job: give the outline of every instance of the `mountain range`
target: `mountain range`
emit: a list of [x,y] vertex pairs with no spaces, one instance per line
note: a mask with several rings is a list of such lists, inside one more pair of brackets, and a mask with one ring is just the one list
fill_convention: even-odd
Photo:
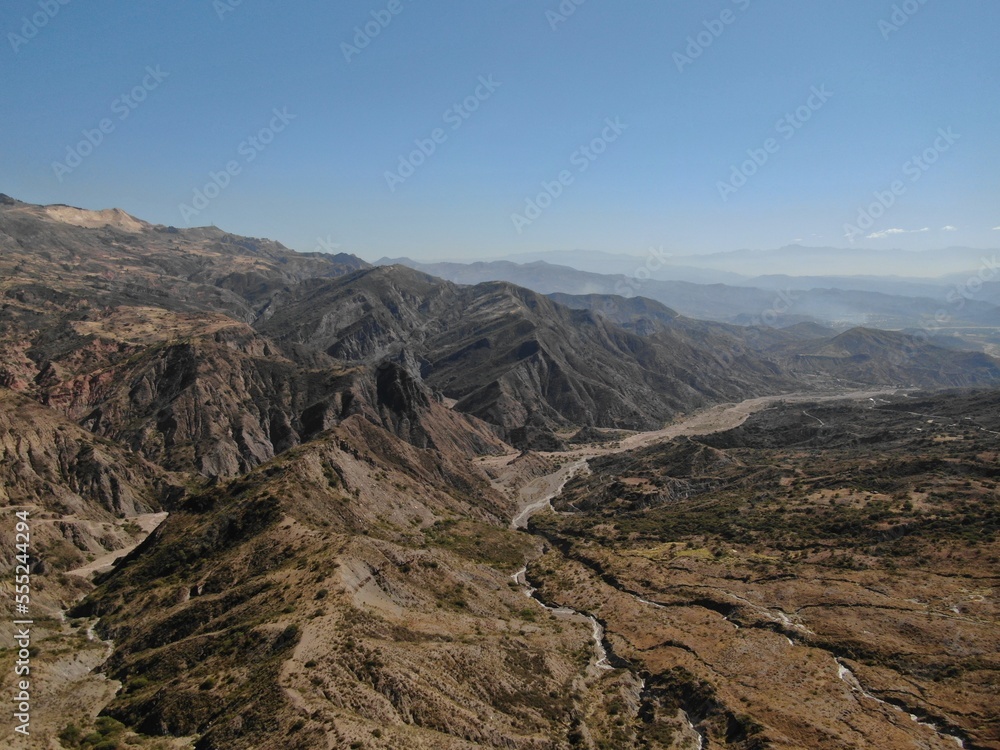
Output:
[[635,276],[638,268],[645,268],[653,279],[757,286],[759,278],[776,275],[807,277],[851,279],[877,278],[888,284],[934,284],[942,279],[958,279],[979,271],[986,261],[993,261],[992,268],[996,268],[995,256],[998,249],[980,249],[954,246],[931,251],[910,251],[887,249],[820,247],[792,244],[780,248],[765,250],[743,250],[687,255],[652,247],[644,256],[583,250],[552,251],[511,254],[487,259],[524,264],[539,262],[568,266],[593,273]]
[[[805,602],[832,583],[819,550],[797,574],[794,539],[743,539],[726,530],[760,508],[749,476],[778,493],[830,481],[831,467],[870,494],[843,507],[818,489],[811,499],[824,521],[807,544],[849,547],[850,515],[876,492],[896,493],[887,508],[927,537],[940,526],[992,556],[990,486],[988,422],[964,423],[971,403],[989,404],[1000,381],[1000,362],[981,350],[869,326],[834,329],[808,316],[784,326],[733,323],[762,290],[650,281],[666,298],[615,294],[616,279],[544,265],[502,267],[534,278],[564,279],[565,288],[531,289],[506,279],[469,279],[496,268],[445,268],[458,282],[400,264],[371,265],[352,255],[299,254],[274,241],[242,237],[214,228],[181,229],[148,223],[122,212],[33,205],[0,195],[0,473],[5,520],[18,510],[32,518],[37,732],[64,747],[305,748],[679,748],[691,743],[731,748],[800,747],[821,735],[832,748],[876,740],[882,726],[876,718],[839,721],[847,701],[838,675],[795,696],[824,695],[822,712],[792,717],[776,693],[731,689],[707,661],[664,661],[664,652],[744,648],[696,622],[724,609],[756,648],[785,632],[751,605],[704,593],[677,604],[680,620],[654,625],[665,641],[643,645],[636,607],[657,597],[659,574],[634,561],[672,560],[706,581],[780,577]],[[925,682],[914,699],[908,671],[882,652],[871,665],[843,632],[810,621],[814,637],[800,639],[818,658],[840,653],[885,696],[906,690],[904,703],[971,747],[995,747],[996,727],[976,686],[964,701]],[[869,482],[865,445],[931,456],[890,489]],[[715,487],[726,492],[723,514],[678,528],[663,511]],[[885,424],[907,423],[910,391],[979,388],[911,406],[928,434],[890,442]],[[951,571],[931,548],[901,547],[909,565]],[[695,297],[723,311],[704,321],[683,311]],[[896,608],[918,596],[910,580],[886,594]],[[949,665],[988,680],[985,665],[949,655]],[[891,735],[900,741],[931,736],[912,721]],[[566,485],[568,506],[554,519],[545,509]],[[607,586],[621,606],[612,613],[592,597]],[[950,506],[954,471],[974,480]],[[9,534],[0,538],[3,563],[13,565],[17,547]],[[862,401],[820,412],[811,404],[849,396]],[[646,594],[626,601],[617,575]],[[695,460],[676,446],[684,439],[700,441]],[[953,472],[942,452],[967,448]],[[913,642],[936,649],[937,632]],[[969,306],[986,326],[989,308]]]
[[932,337],[939,336],[956,338],[969,348],[997,351],[996,325],[1000,319],[997,294],[1000,284],[995,278],[995,257],[964,276],[941,278],[935,281],[901,280],[884,277],[829,277],[777,275],[738,279],[731,278],[725,283],[697,283],[681,280],[662,280],[644,272],[642,263],[627,273],[596,273],[543,261],[521,264],[505,261],[460,263],[421,263],[404,258],[378,260],[377,264],[402,264],[457,283],[472,284],[501,279],[547,294],[642,296],[659,301],[689,317],[754,326],[784,327],[802,322],[813,322],[843,330],[860,326],[906,331]]

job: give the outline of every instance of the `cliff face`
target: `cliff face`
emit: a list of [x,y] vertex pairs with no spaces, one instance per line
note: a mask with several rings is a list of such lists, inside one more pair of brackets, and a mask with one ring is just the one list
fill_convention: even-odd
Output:
[[[508,283],[492,282],[464,288],[400,266],[372,268],[352,257],[297,254],[269,241],[235,237],[213,229],[179,230],[100,216],[82,221],[78,215],[15,203],[0,207],[0,294],[6,303],[0,321],[0,338],[10,355],[0,365],[0,383],[58,408],[98,433],[119,439],[171,468],[224,477],[241,473],[353,413],[367,413],[381,422],[396,419],[379,413],[378,392],[347,381],[388,361],[404,362],[410,375],[455,404],[455,409],[493,424],[509,441],[529,432],[550,443],[549,430],[584,424],[613,428],[654,429],[679,413],[715,403],[821,384],[969,385],[998,381],[1000,366],[987,356],[947,352],[898,334],[856,331],[837,337],[798,338],[687,319],[660,305],[597,295],[562,299],[577,310]],[[393,424],[420,442],[428,439],[408,419]],[[353,402],[363,391],[370,394],[365,404]]]
[[[321,354],[306,353],[293,359],[247,326],[219,315],[194,316],[153,309],[116,308],[108,311],[82,313],[64,323],[63,334],[46,341],[40,332],[21,346],[25,356],[18,378],[19,388],[95,434],[119,442],[169,470],[223,478],[239,475],[358,413],[422,446],[431,445],[434,439],[420,423],[433,398],[422,383],[401,365],[346,367]],[[497,442],[486,426],[474,426],[466,419],[484,449]]]
[[[0,515],[9,530],[14,529],[13,511],[28,511],[30,519],[30,566],[39,584],[32,599],[39,606],[54,606],[75,596],[83,580],[71,580],[59,574],[86,564],[90,560],[130,546],[139,532],[131,518],[169,508],[183,493],[178,480],[138,455],[109,440],[95,436],[63,416],[7,389],[0,388]],[[11,570],[18,552],[12,531],[0,534],[0,564]]]
[[820,386],[899,384],[932,387],[1000,383],[1000,363],[986,355],[945,350],[904,334],[857,329],[838,335],[826,330],[802,336],[769,329],[752,329],[688,319],[661,305],[607,296],[561,297],[571,308],[525,289],[497,281],[464,288],[401,266],[386,266],[300,286],[282,299],[282,307],[255,325],[258,331],[283,345],[294,344],[356,364],[374,363],[406,353],[428,385],[456,401],[455,408],[498,426],[507,439],[517,441],[522,433],[585,424],[609,428],[654,429],[679,413],[707,405],[770,393]]
[[72,422],[28,399],[0,388],[0,461],[3,467],[4,484],[0,489],[0,505],[33,506],[89,520],[128,516],[151,512],[160,508],[167,488],[166,475],[155,465],[123,449],[113,442],[96,437]]
[[461,288],[403,267],[391,266],[357,272],[337,280],[311,285],[285,300],[283,308],[257,326],[262,333],[283,344],[293,342],[355,363],[371,362],[406,351],[419,366],[421,378],[457,403],[455,408],[497,425],[508,435],[529,423],[544,426],[590,423],[608,427],[649,428],[657,426],[677,412],[717,400],[786,385],[782,379],[766,367],[753,368],[740,363],[726,370],[718,353],[725,350],[718,335],[708,327],[702,331],[702,342],[656,341],[625,330],[608,319],[588,312],[571,310],[533,292],[499,282]]

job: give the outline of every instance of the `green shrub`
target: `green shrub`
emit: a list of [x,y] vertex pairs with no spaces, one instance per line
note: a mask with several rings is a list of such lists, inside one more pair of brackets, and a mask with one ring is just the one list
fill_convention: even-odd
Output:
[[65,745],[72,747],[76,747],[78,746],[83,735],[79,727],[72,723],[70,723],[58,733],[58,739]]

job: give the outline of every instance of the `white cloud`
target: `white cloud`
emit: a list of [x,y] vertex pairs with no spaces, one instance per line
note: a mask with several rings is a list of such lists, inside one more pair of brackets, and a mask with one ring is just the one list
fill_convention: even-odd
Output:
[[993,231],[1000,231],[1000,226],[998,226],[993,228]]
[[867,239],[881,239],[889,236],[902,234],[919,233],[929,232],[930,230],[928,226],[923,228],[914,230],[908,230],[900,228],[892,228],[873,233],[867,236]]
[[956,227],[951,225],[947,225],[947,226],[942,227],[942,231],[949,231],[949,232],[953,231],[957,231]]

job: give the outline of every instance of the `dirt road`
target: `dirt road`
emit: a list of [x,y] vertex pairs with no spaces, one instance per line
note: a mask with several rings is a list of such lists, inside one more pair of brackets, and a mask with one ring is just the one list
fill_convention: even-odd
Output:
[[[844,400],[861,400],[900,393],[900,389],[885,389],[848,391],[828,394],[800,393],[753,398],[734,404],[723,404],[696,413],[658,430],[632,434],[608,446],[588,446],[561,452],[541,452],[540,455],[556,460],[577,459],[572,463],[564,466],[555,472],[532,480],[518,490],[520,500],[518,511],[511,524],[512,529],[525,529],[531,516],[549,505],[575,473],[585,468],[586,462],[592,458],[645,447],[685,436],[707,435],[736,428],[745,422],[751,415],[780,402],[793,403],[813,403]],[[513,460],[517,453],[509,456],[494,458],[494,462]]]

